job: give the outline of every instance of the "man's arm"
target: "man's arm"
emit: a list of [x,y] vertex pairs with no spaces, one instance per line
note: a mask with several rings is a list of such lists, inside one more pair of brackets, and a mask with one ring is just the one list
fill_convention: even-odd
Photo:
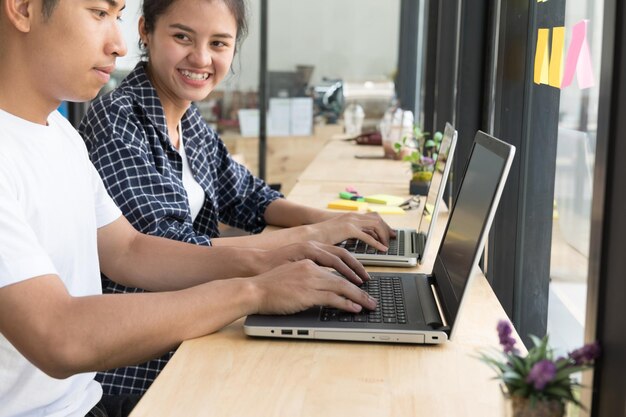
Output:
[[334,268],[348,279],[358,284],[369,277],[363,266],[344,250],[336,247],[308,242],[296,244],[273,250],[251,248],[209,247],[180,242],[164,238],[145,235],[137,232],[122,215],[115,221],[98,229],[98,251],[101,270],[108,277],[114,281],[126,286],[140,288],[152,291],[165,291],[183,289],[213,280],[256,275],[267,271],[280,265],[304,259],[309,259],[320,265]]
[[376,303],[357,287],[309,261],[305,260],[284,265],[270,272],[251,278],[213,281],[193,288],[172,292],[72,297],[58,276],[48,275],[33,278],[0,288],[0,332],[27,358],[40,369],[55,378],[64,378],[77,373],[115,368],[143,362],[167,352],[185,340],[211,333],[239,318],[252,313],[292,313],[317,305],[328,305],[354,312],[361,311],[361,305],[374,309]]
[[361,214],[357,213],[336,213],[309,207],[282,199],[276,199],[267,208],[264,215],[266,222],[271,225],[287,228],[258,235],[212,239],[212,245],[217,246],[241,246],[271,249],[298,242],[312,240],[332,245],[350,238],[357,238],[382,251],[386,251],[390,236],[394,236],[395,232],[385,223],[378,213]]

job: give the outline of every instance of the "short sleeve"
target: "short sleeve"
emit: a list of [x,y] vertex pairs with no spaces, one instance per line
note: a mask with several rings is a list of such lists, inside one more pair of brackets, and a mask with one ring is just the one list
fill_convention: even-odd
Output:
[[34,232],[26,220],[23,210],[17,198],[17,194],[10,184],[10,180],[0,170],[0,232],[0,279],[0,288],[5,286],[38,276],[50,274],[58,274],[50,258],[39,242]]
[[116,205],[105,189],[103,182],[97,171],[91,162],[89,162],[89,168],[92,178],[92,187],[94,191],[94,203],[96,214],[96,224],[97,228],[103,227],[118,219],[122,214],[120,210]]

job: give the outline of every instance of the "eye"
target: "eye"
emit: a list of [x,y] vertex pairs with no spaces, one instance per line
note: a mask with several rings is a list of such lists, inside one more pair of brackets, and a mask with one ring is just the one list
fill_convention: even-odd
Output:
[[185,42],[189,42],[190,40],[189,36],[183,33],[177,33],[179,34],[174,34],[174,38],[181,41]]
[[103,19],[107,17],[108,16],[108,12],[106,10],[96,9],[92,9],[91,12],[99,19]]

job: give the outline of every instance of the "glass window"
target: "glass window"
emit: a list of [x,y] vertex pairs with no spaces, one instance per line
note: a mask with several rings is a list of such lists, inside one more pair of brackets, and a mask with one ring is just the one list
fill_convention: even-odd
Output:
[[560,101],[554,199],[554,220],[553,224],[548,317],[548,330],[553,344],[565,352],[582,346],[584,338],[589,248],[590,242],[591,204],[598,114],[600,61],[601,57],[603,16],[603,1],[581,0],[570,0],[566,2],[565,24],[566,31],[565,46],[565,56],[574,49],[571,43],[576,24],[580,28],[587,22],[586,40],[589,46],[594,83],[589,87],[580,84],[582,72],[585,68],[584,45],[577,63],[577,72],[570,86],[562,86]]

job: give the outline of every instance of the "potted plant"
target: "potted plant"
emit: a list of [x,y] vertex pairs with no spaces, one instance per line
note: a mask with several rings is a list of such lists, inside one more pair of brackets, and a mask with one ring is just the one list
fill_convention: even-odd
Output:
[[410,181],[409,192],[412,195],[427,195],[429,186],[435,167],[435,163],[439,149],[443,136],[441,132],[436,132],[432,139],[428,139],[429,133],[422,130],[421,127],[416,125],[414,127],[412,136],[404,136],[400,142],[394,143],[394,150],[402,160],[410,163],[412,176]]
[[591,343],[571,352],[566,357],[555,357],[553,350],[548,344],[548,335],[540,339],[531,335],[534,346],[529,349],[527,355],[522,355],[515,346],[515,339],[511,336],[512,328],[508,321],[502,320],[496,325],[502,350],[495,356],[482,353],[479,358],[494,369],[497,374],[496,378],[501,380],[503,384],[503,391],[510,405],[510,411],[513,417],[562,417],[565,413],[565,406],[569,402],[581,407],[580,403],[575,396],[575,388],[581,385],[573,378],[572,374],[591,368],[594,360],[599,356],[600,350],[597,342]]

